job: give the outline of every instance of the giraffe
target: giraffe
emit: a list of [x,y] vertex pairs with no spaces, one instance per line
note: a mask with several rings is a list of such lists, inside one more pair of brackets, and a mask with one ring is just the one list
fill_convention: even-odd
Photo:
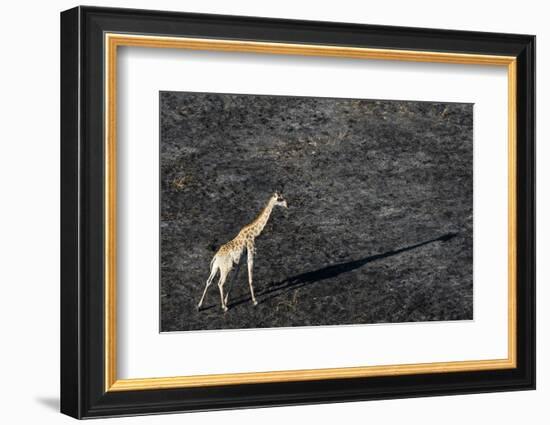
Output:
[[254,305],[258,304],[254,295],[253,282],[253,265],[255,249],[255,240],[262,232],[269,218],[274,207],[277,206],[288,208],[286,200],[276,191],[270,198],[266,205],[260,213],[253,221],[242,228],[235,238],[220,247],[211,261],[210,266],[210,274],[208,278],[201,298],[197,307],[200,310],[207,291],[218,271],[220,272],[220,277],[218,283],[222,309],[225,313],[228,310],[227,303],[229,293],[224,296],[224,292],[223,288],[228,275],[232,269],[234,264],[239,264],[241,256],[246,247],[247,253],[248,279],[252,301]]

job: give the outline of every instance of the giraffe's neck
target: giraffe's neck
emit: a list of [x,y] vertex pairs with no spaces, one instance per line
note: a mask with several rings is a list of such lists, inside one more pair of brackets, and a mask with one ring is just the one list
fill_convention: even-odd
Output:
[[269,219],[274,206],[274,203],[271,199],[254,221],[249,225],[255,237],[257,237],[263,230],[266,224]]

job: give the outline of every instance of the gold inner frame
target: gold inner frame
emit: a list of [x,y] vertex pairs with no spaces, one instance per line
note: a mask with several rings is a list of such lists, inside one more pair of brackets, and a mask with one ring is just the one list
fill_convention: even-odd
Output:
[[[503,56],[349,47],[209,39],[169,37],[107,33],[104,40],[105,52],[105,214],[105,375],[105,391],[122,391],[244,384],[401,375],[424,373],[443,373],[463,371],[478,371],[515,368],[517,363],[516,354],[516,284],[517,240],[516,219],[517,200],[516,189],[516,87],[517,83],[516,58],[512,56]],[[116,160],[117,50],[119,46],[241,52],[272,54],[340,57],[346,58],[502,66],[507,67],[508,77],[508,357],[503,359],[463,361],[314,369],[164,377],[118,379],[116,369],[117,356],[116,293],[116,198]]]

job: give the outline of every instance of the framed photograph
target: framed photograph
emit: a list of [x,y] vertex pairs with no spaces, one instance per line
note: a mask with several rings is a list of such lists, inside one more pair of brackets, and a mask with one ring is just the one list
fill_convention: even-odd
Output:
[[61,13],[61,194],[62,198],[61,357],[61,412],[79,418],[535,389],[535,109],[535,36],[119,9],[79,7]]

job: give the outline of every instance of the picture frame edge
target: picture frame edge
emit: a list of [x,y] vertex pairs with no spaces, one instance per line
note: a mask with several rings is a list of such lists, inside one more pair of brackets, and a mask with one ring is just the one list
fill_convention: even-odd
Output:
[[[61,412],[76,418],[116,416],[157,413],[334,402],[535,389],[536,352],[535,347],[535,218],[535,36],[518,34],[478,33],[465,31],[433,30],[438,33],[473,39],[500,38],[498,46],[509,44],[518,61],[517,131],[518,239],[518,339],[518,367],[507,371],[469,372],[453,372],[447,383],[441,381],[442,376],[420,375],[401,379],[398,386],[390,376],[385,387],[381,384],[384,378],[352,378],[316,383],[291,382],[276,384],[270,389],[265,387],[258,396],[243,399],[237,386],[218,388],[227,395],[222,399],[209,396],[204,388],[177,390],[146,390],[138,393],[124,391],[116,393],[105,391],[104,361],[91,347],[102,346],[104,327],[93,323],[93,319],[103,308],[104,293],[101,283],[104,265],[100,252],[103,247],[103,235],[94,234],[94,229],[105,224],[103,216],[95,217],[89,206],[96,202],[96,211],[103,209],[102,186],[94,187],[103,178],[102,149],[92,144],[104,130],[90,128],[100,115],[103,101],[87,95],[90,91],[91,59],[86,56],[103,50],[97,43],[98,37],[107,30],[101,17],[123,17],[127,25],[136,25],[136,10],[78,6],[61,13],[61,236],[61,314],[60,318],[61,336]],[[227,15],[200,15],[175,12],[139,11],[141,19],[165,13],[173,19],[192,16],[194,21],[223,19],[227,21],[242,19],[250,23],[268,21],[273,25],[320,25],[315,21],[275,20],[251,17],[234,17]],[[425,36],[430,29],[342,24],[346,31],[365,29],[373,30],[418,32]],[[333,23],[323,22],[322,27],[330,28]],[[310,392],[316,384],[320,394]],[[380,388],[380,394],[374,394],[372,387]],[[95,88],[101,81],[94,81]]]

